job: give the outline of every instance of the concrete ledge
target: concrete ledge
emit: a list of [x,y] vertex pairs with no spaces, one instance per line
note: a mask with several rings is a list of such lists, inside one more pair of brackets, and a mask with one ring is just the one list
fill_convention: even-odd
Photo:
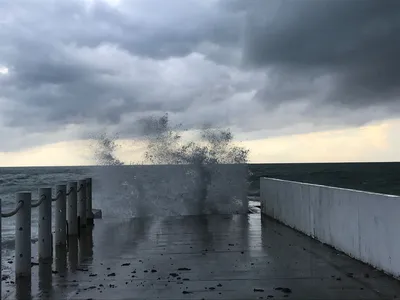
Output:
[[260,197],[262,213],[280,221],[285,224],[341,251],[355,258],[371,265],[395,277],[400,278],[400,239],[398,239],[398,233],[400,229],[400,197],[332,187],[267,178],[260,178]]

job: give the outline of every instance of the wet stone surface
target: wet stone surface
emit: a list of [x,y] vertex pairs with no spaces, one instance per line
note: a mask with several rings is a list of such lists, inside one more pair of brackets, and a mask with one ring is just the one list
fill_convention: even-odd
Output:
[[71,239],[67,250],[57,250],[52,264],[33,265],[31,288],[28,281],[18,281],[14,283],[13,278],[3,277],[3,291],[8,290],[7,294],[3,295],[3,299],[52,299],[56,300],[101,299],[113,300],[142,299],[316,299],[393,299],[400,294],[400,283],[377,271],[272,220],[254,214],[242,216],[201,216],[116,220],[97,220],[94,229],[88,228],[80,239]]

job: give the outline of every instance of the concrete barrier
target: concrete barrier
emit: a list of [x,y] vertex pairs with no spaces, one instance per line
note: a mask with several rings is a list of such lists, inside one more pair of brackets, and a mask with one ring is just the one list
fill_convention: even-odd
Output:
[[294,228],[355,258],[396,277],[400,277],[400,197],[332,187],[267,178],[260,178],[260,197],[262,213],[282,222],[290,227]]

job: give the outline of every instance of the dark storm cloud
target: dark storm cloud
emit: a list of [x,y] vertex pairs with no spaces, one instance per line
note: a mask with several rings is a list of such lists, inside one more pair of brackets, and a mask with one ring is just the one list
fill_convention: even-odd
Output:
[[[160,0],[112,1],[52,0],[0,1],[0,68],[7,67],[9,71],[6,75],[0,73],[0,124],[6,128],[21,129],[23,133],[53,133],[72,124],[81,126],[82,136],[92,134],[96,126],[115,127],[125,136],[135,135],[137,120],[155,114],[173,113],[188,127],[199,127],[204,123],[222,126],[233,125],[243,131],[272,128],[277,130],[292,122],[323,124],[328,118],[330,123],[358,124],[382,117],[367,113],[358,118],[335,112],[336,119],[331,119],[332,111],[338,107],[362,108],[372,105],[385,105],[389,107],[387,115],[398,113],[400,68],[398,57],[400,50],[400,40],[397,36],[400,28],[400,2],[369,0],[330,1],[204,0]],[[281,105],[295,105],[289,113],[275,108]],[[24,146],[10,143],[15,148]]]
[[[80,60],[75,61],[71,54],[64,51],[66,46],[72,46],[78,51],[83,48],[93,49],[107,45],[115,45],[119,50],[108,55],[128,54],[145,59],[159,60],[190,55],[196,46],[204,42],[217,43],[222,46],[236,44],[238,23],[234,22],[235,14],[222,14],[215,10],[215,6],[203,6],[197,1],[169,1],[167,6],[159,1],[123,2],[118,8],[101,1],[94,1],[90,6],[84,1],[39,1],[22,1],[2,2],[0,6],[2,23],[0,29],[0,62],[10,67],[10,74],[5,78],[0,78],[1,97],[18,102],[18,110],[5,109],[8,113],[4,118],[6,126],[22,126],[34,131],[37,123],[48,123],[53,125],[46,127],[52,130],[56,126],[93,120],[104,123],[119,123],[123,114],[127,112],[168,111],[185,111],[198,91],[193,94],[189,93],[169,99],[167,94],[150,96],[148,90],[158,90],[156,82],[140,82],[140,77],[130,78],[120,70],[102,66],[102,61],[85,64]],[[110,107],[109,102],[113,99],[122,99],[121,103]],[[37,116],[37,108],[41,108],[41,114]]]
[[[362,0],[340,1],[328,1],[308,0],[296,1],[290,0],[280,2],[271,18],[265,18],[262,12],[267,10],[266,1],[254,1],[258,3],[251,10],[250,8],[245,46],[245,55],[246,63],[255,68],[268,67],[279,76],[279,80],[294,82],[308,76],[310,82],[321,76],[328,75],[332,77],[333,90],[326,97],[327,102],[345,105],[356,108],[388,102],[398,102],[400,89],[400,62],[399,58],[400,48],[400,2],[392,0],[386,1]],[[281,96],[286,99],[296,99],[299,95],[295,92],[287,98],[284,90]],[[271,97],[259,97],[264,101],[268,101]],[[302,90],[307,86],[302,84]]]

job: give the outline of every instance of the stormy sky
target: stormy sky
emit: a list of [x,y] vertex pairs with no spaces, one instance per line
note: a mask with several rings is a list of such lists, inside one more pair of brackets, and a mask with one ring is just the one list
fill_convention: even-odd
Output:
[[400,2],[395,0],[380,1],[372,0],[323,1],[317,0],[93,0],[26,0],[0,1],[0,148],[0,152],[10,152],[36,146],[91,137],[102,129],[112,130],[124,138],[138,136],[138,119],[168,112],[173,120],[189,128],[198,128],[206,124],[218,127],[230,127],[240,139],[259,139],[361,126],[373,122],[398,118],[400,113]]

